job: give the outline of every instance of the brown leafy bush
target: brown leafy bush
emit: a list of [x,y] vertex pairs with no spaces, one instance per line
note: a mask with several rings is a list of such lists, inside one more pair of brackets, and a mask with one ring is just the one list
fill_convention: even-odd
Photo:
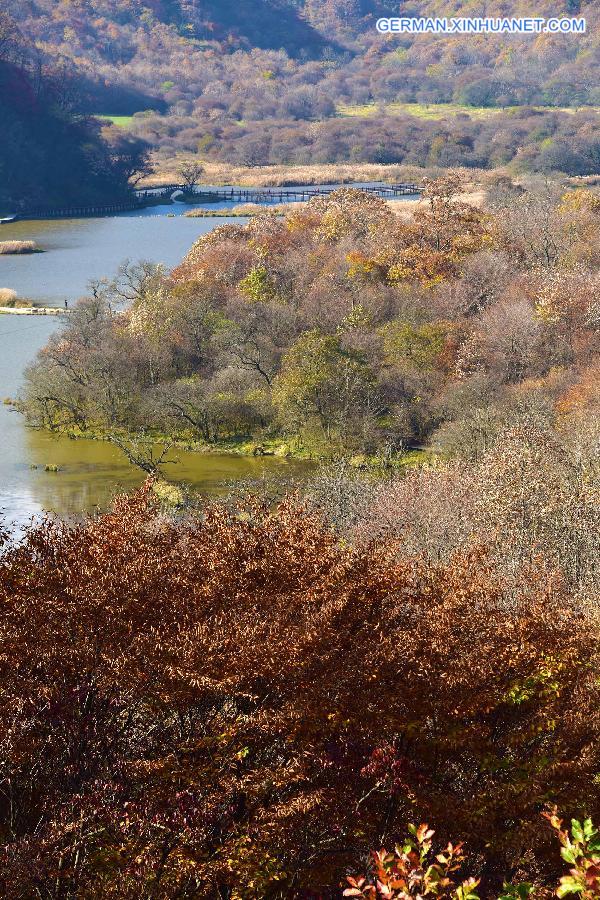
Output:
[[549,799],[568,813],[584,809],[598,817],[599,716],[598,637],[558,583],[533,572],[507,606],[501,581],[480,551],[439,566],[399,556],[397,546],[340,547],[331,529],[289,499],[272,511],[253,505],[237,516],[219,505],[208,508],[201,520],[173,523],[156,514],[148,486],[135,496],[118,500],[112,513],[75,526],[48,523],[30,531],[20,545],[6,548],[0,562],[0,826],[2,837],[0,894],[9,897],[202,897],[257,898],[338,896],[343,875],[414,817],[434,823],[441,840],[467,840],[474,859],[473,873],[490,892],[524,867],[540,880],[556,878],[555,854],[538,812]]

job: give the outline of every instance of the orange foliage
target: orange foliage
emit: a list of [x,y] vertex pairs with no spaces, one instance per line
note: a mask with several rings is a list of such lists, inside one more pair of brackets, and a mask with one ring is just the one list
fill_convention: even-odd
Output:
[[440,566],[398,557],[398,546],[339,547],[330,528],[289,499],[274,511],[255,505],[236,516],[219,505],[208,508],[200,521],[173,523],[155,513],[148,485],[135,496],[118,500],[111,513],[75,526],[48,523],[30,531],[19,546],[7,548],[0,561],[0,668],[0,779],[2,846],[0,894],[23,897],[270,897],[335,896],[347,866],[356,867],[365,852],[414,816],[433,822],[442,838],[468,839],[470,850],[488,858],[474,874],[493,889],[527,852],[535,871],[554,874],[545,832],[539,826],[538,806],[551,797],[564,809],[586,807],[597,816],[600,716],[597,637],[558,585],[534,574],[509,594],[480,553]]
[[600,364],[596,363],[582,373],[577,381],[559,397],[556,403],[556,409],[559,416],[563,418],[569,418],[584,413],[596,413],[600,402]]

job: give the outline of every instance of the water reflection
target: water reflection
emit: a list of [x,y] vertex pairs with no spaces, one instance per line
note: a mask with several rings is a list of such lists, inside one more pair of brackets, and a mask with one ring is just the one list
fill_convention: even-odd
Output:
[[[28,468],[30,492],[38,509],[51,510],[63,517],[76,516],[82,512],[106,507],[114,493],[135,489],[145,478],[144,473],[130,465],[120,451],[108,442],[83,439],[73,440],[34,429],[26,429],[26,454],[28,466],[34,465],[35,469]],[[168,458],[175,461],[163,467],[165,476],[209,495],[221,494],[225,483],[231,480],[260,477],[263,472],[279,473],[289,475],[303,473],[308,464],[296,461],[288,461],[273,457],[241,457],[219,454],[193,453],[172,449]],[[44,467],[49,464],[58,466],[59,472],[47,472]]]

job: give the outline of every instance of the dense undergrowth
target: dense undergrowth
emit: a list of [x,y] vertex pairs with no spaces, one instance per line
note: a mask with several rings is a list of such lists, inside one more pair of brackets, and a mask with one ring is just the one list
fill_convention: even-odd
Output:
[[531,882],[541,898],[564,872],[552,831],[540,814],[553,803],[568,815],[599,817],[599,709],[597,612],[581,601],[563,577],[532,561],[506,577],[476,541],[443,561],[413,554],[397,540],[355,546],[340,542],[326,520],[292,497],[272,508],[257,500],[233,510],[221,505],[206,507],[200,516],[175,521],[157,512],[149,485],[132,497],[118,499],[112,512],[78,525],[45,522],[29,531],[19,546],[6,546],[0,561],[0,669],[0,770],[1,892],[8,897],[227,897],[231,898],[340,897],[346,876],[365,870],[369,850],[400,840],[409,821],[430,821],[441,842],[464,841],[468,859],[464,875],[478,879],[480,896],[498,896],[504,882]]

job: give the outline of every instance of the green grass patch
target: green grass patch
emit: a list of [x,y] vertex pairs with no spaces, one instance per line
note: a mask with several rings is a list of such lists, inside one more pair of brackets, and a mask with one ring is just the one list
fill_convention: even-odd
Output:
[[339,105],[337,114],[343,117],[367,117],[376,115],[383,108],[388,115],[401,115],[406,114],[425,119],[440,119],[461,114],[467,114],[473,117],[484,118],[495,115],[503,110],[496,108],[463,106],[459,104],[444,103],[436,104],[408,103],[391,103],[382,105],[375,104],[355,105]]
[[133,115],[125,116],[102,114],[94,114],[95,118],[111,123],[121,128],[127,129],[131,126]]
[[[389,103],[386,104],[338,105],[337,114],[341,117],[365,117],[376,116],[382,108],[389,115],[411,115],[418,118],[436,120],[466,114],[473,118],[488,118],[501,113],[514,113],[526,107],[479,107],[450,103],[429,104],[417,103]],[[595,106],[575,107],[548,107],[538,106],[529,108],[539,111],[573,113],[580,111],[599,113],[600,107]]]

